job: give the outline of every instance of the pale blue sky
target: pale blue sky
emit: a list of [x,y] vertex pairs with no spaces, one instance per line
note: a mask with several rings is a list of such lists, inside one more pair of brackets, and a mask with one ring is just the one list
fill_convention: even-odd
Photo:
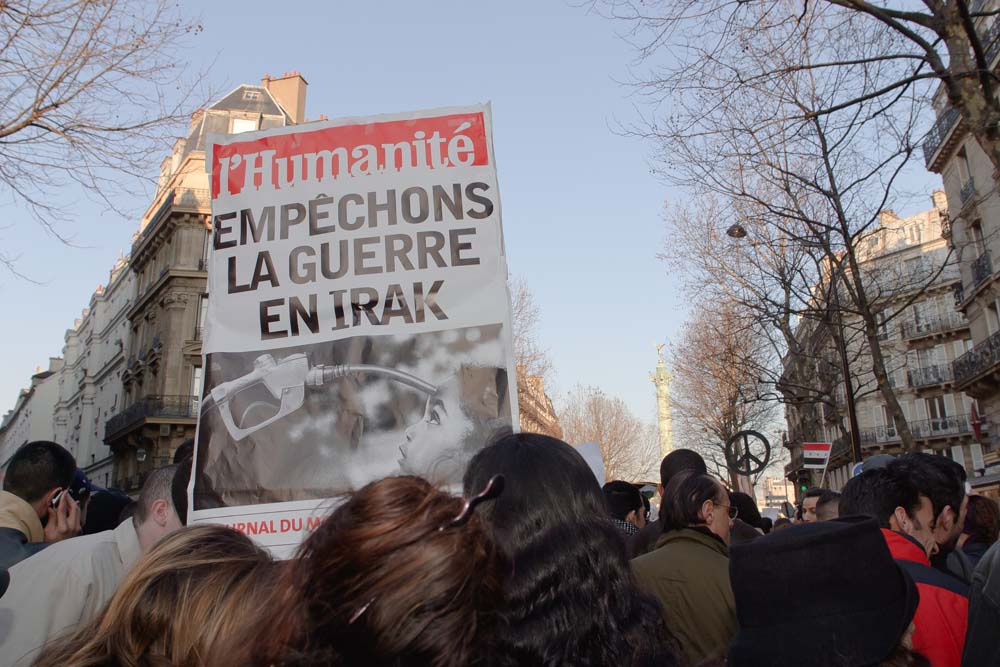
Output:
[[[192,13],[202,12],[205,31],[193,41],[193,48],[177,53],[198,69],[212,62],[211,84],[222,93],[241,82],[258,83],[263,74],[299,70],[308,81],[307,116],[356,116],[491,101],[509,264],[512,273],[526,280],[543,312],[539,338],[555,364],[555,395],[578,383],[593,384],[625,400],[641,419],[653,420],[655,401],[648,375],[656,361],[654,344],[678,333],[689,304],[656,255],[663,240],[662,212],[671,192],[649,172],[649,146],[613,133],[614,120],[635,118],[628,89],[621,86],[633,53],[614,33],[620,27],[567,2],[512,0],[501,3],[447,0],[372,2],[273,2],[220,0],[204,3],[182,0]],[[127,252],[138,221],[105,214],[74,192],[67,195],[79,199],[79,215],[68,229],[82,248],[67,248],[46,235],[22,211],[0,208],[0,243],[6,252],[22,254],[20,267],[45,285],[35,286],[0,274],[0,304],[6,320],[0,331],[0,412],[10,408],[36,366],[61,353],[63,336],[122,250]]]
[[[668,190],[649,173],[646,146],[611,132],[614,119],[633,117],[627,90],[614,81],[623,78],[632,52],[615,34],[615,25],[564,2],[314,2],[286,3],[215,0],[210,3],[182,2],[203,16],[205,31],[193,41],[194,49],[178,54],[198,68],[212,61],[212,84],[221,91],[242,82],[258,83],[262,74],[298,70],[308,79],[307,116],[354,116],[491,101],[510,270],[527,281],[544,316],[538,336],[553,358],[557,393],[579,383],[594,384],[626,401],[641,418],[652,420],[655,400],[648,374],[655,364],[655,344],[678,331],[686,305],[655,255],[663,239],[661,213]],[[105,214],[80,197],[80,212],[69,231],[84,248],[66,248],[43,233],[24,213],[1,207],[0,245],[22,255],[20,267],[45,285],[37,286],[0,276],[0,299],[6,321],[0,332],[0,412],[10,408],[35,367],[60,354],[65,334],[122,249],[127,252],[138,221]]]

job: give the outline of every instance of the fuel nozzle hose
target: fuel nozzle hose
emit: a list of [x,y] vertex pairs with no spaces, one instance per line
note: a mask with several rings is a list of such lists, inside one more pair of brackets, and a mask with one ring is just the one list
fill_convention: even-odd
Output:
[[415,376],[405,372],[390,368],[372,365],[358,365],[347,364],[343,365],[327,366],[319,365],[310,369],[306,378],[306,387],[318,387],[334,380],[357,374],[368,374],[386,377],[419,390],[429,395],[436,393],[437,387]]

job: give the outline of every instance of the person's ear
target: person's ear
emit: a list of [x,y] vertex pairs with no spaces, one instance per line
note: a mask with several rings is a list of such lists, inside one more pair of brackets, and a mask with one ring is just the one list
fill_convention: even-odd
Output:
[[901,507],[896,507],[889,519],[890,529],[897,532],[901,532],[905,533],[909,523],[909,519],[904,508],[900,506]]
[[158,499],[152,502],[150,515],[157,525],[161,527],[165,527],[169,524],[171,516],[174,512],[172,505],[169,501],[162,499]]
[[626,515],[625,520],[626,522],[635,524],[637,520],[637,514],[635,510],[632,510]]
[[59,492],[63,490],[63,487],[56,487],[45,493],[41,500],[43,508],[47,508],[50,506],[53,499]]
[[953,528],[957,518],[954,513],[953,509],[947,505],[936,519],[934,528],[937,529],[939,526],[943,532],[950,532]]
[[699,515],[705,523],[710,524],[714,517],[715,504],[713,500],[705,500],[700,509]]

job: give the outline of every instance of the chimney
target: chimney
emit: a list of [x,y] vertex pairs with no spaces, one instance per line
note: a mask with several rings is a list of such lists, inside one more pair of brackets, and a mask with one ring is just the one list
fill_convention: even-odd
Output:
[[308,84],[298,71],[285,72],[281,77],[272,77],[266,74],[261,81],[261,85],[272,94],[272,95],[292,118],[293,123],[298,124],[304,122],[305,117],[306,89]]
[[948,206],[946,194],[942,189],[935,189],[932,193],[932,202],[935,209],[940,210],[947,210]]
[[885,209],[880,211],[878,215],[879,225],[886,227],[892,223],[900,220],[897,214],[891,209]]

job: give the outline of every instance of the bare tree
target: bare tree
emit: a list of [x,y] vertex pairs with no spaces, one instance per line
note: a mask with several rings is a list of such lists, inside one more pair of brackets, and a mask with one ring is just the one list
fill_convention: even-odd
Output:
[[[604,0],[595,3],[611,16],[626,22],[641,61],[652,66],[638,78],[641,91],[659,101],[704,90],[705,81],[711,82],[711,93],[723,97],[738,93],[743,87],[780,86],[786,74],[807,71],[823,78],[838,78],[846,84],[820,106],[801,110],[795,117],[802,119],[842,112],[866,114],[925,97],[937,85],[995,165],[1000,170],[1000,114],[995,67],[1000,51],[1000,24],[996,20],[997,12],[985,0],[926,0],[920,3],[853,0]],[[853,34],[858,48],[851,53],[823,48],[832,31]],[[761,41],[785,53],[802,55],[802,60],[781,58],[771,63],[754,56]]]
[[[738,472],[726,461],[725,446],[731,437],[742,430],[771,431],[775,425],[778,403],[765,397],[771,390],[761,375],[761,370],[773,366],[775,359],[769,342],[750,313],[744,311],[738,303],[730,301],[707,305],[697,310],[685,324],[679,341],[672,349],[672,365],[674,377],[673,409],[685,441],[698,450],[721,478],[729,481],[733,488],[738,488]],[[765,471],[761,471],[752,477],[754,483]],[[773,454],[778,455],[778,448],[774,448]]]
[[652,461],[658,461],[659,453],[655,431],[634,415],[622,400],[608,396],[597,387],[577,385],[563,403],[561,421],[566,440],[573,444],[597,442],[600,448],[608,479],[638,480],[647,478]]
[[[199,22],[185,17],[177,3],[166,0],[10,0],[0,3],[0,183],[15,203],[23,205],[47,231],[65,243],[67,237],[55,224],[69,214],[59,190],[75,182],[87,193],[117,212],[121,194],[132,192],[166,149],[196,103],[192,98],[200,73],[185,82],[187,38],[201,31]],[[14,256],[0,253],[0,262],[13,270]]]
[[531,376],[549,380],[552,370],[552,364],[547,352],[537,341],[537,330],[541,320],[541,311],[535,302],[534,297],[524,280],[519,278],[511,281],[510,287],[512,304],[512,324],[514,351],[519,376]]
[[[788,3],[749,2],[741,11],[755,13],[757,30],[716,36],[718,44],[701,32],[690,48],[711,59],[712,65],[698,64],[695,72],[673,72],[644,89],[652,95],[670,95],[670,113],[655,116],[631,130],[656,141],[664,177],[686,189],[698,208],[711,207],[711,219],[693,225],[701,234],[690,239],[691,209],[669,220],[674,227],[667,250],[678,262],[693,265],[691,275],[712,284],[711,289],[748,307],[779,334],[774,339],[777,356],[803,353],[795,332],[808,319],[835,330],[834,345],[864,362],[906,448],[913,447],[913,439],[888,377],[879,338],[879,324],[904,312],[893,299],[903,290],[916,294],[942,271],[946,258],[930,274],[885,276],[870,259],[869,249],[887,233],[882,214],[902,197],[898,181],[914,152],[923,100],[910,89],[901,90],[890,107],[879,97],[859,97],[853,106],[841,106],[838,99],[867,85],[878,62],[874,54],[888,28],[868,25],[856,14],[812,7],[786,21]],[[664,24],[662,40],[686,39],[671,32],[680,24],[672,19]],[[827,400],[816,388],[804,387],[813,399]],[[845,65],[839,68],[823,66],[831,58]],[[700,245],[708,258],[692,251],[691,244]]]

